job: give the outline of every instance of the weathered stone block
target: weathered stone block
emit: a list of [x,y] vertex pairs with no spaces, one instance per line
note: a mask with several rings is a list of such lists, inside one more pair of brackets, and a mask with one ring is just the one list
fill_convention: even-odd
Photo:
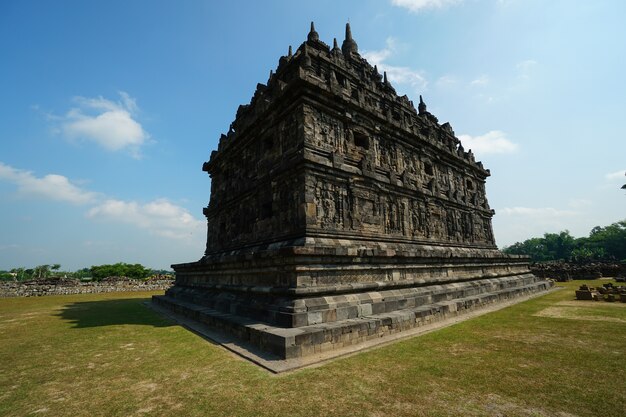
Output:
[[322,312],[312,312],[307,314],[307,321],[309,325],[318,324],[323,322],[323,319]]
[[368,316],[372,314],[372,304],[363,304],[358,306],[358,313],[357,313],[359,317],[362,316]]

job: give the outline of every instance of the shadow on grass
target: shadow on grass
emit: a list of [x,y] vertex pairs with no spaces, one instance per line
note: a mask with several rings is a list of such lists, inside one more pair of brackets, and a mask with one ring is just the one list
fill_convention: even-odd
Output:
[[99,301],[77,302],[66,304],[58,315],[61,318],[73,324],[73,328],[83,328],[126,324],[135,325],[146,325],[158,327],[163,327],[176,325],[173,321],[163,317],[151,309],[145,304],[150,302],[150,298],[131,298],[129,299],[103,300]]

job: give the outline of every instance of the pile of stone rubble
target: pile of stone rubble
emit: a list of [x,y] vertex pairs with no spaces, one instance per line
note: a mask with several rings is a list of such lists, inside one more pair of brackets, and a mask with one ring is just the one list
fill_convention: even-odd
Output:
[[606,283],[598,287],[590,287],[584,283],[576,292],[576,300],[588,300],[614,302],[619,301],[626,304],[626,286],[616,286],[611,283]]
[[599,262],[583,264],[572,263],[560,261],[554,262],[545,262],[532,264],[530,268],[532,273],[538,277],[543,278],[550,278],[560,282],[568,281],[576,279],[593,279],[605,277],[622,277],[626,276],[626,265],[617,263]]
[[56,279],[21,281],[23,282],[11,281],[0,282],[0,298],[5,297],[25,297],[51,295],[63,295],[92,293],[115,292],[142,291],[165,290],[173,286],[174,280],[161,277],[154,279],[143,280],[131,279],[124,277],[110,277],[101,281],[96,281],[82,282],[78,280],[70,279]]

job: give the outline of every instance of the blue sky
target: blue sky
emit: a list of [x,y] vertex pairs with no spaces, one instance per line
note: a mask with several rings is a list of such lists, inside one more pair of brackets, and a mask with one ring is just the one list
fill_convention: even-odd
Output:
[[342,41],[348,19],[362,55],[387,73],[396,90],[417,102],[420,94],[441,122],[449,121],[466,149],[470,148],[492,173],[486,184],[490,205],[495,208],[494,231],[499,246],[567,228],[574,236],[586,236],[592,227],[626,219],[626,196],[619,188],[626,180],[626,82],[623,74],[626,67],[626,1],[449,0],[293,1],[38,1],[0,1],[0,270],[55,262],[70,270],[102,263],[139,262],[154,268],[168,268],[170,264],[197,260],[202,256],[206,234],[202,208],[209,202],[210,178],[200,169],[235,116],[238,105],[248,103],[258,82],[264,83],[290,44],[295,48],[306,39],[311,20],[324,42]]

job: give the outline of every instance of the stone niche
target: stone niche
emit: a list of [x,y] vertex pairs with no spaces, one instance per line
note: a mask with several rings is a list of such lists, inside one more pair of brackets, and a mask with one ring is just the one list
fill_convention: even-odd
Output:
[[312,25],[308,38],[296,51],[280,58],[276,72],[271,72],[267,84],[258,84],[250,103],[240,106],[227,134],[221,136],[218,147],[202,167],[212,178],[210,201],[204,212],[209,226],[205,254],[199,261],[174,265],[177,283],[162,296],[154,297],[153,303],[229,336],[278,359],[302,358],[320,353],[358,346],[438,320],[547,290],[552,284],[529,273],[528,258],[504,255],[496,248],[491,221],[494,214],[486,198],[485,181],[490,174],[459,141],[449,123],[440,124],[421,98],[417,111],[407,96],[398,96],[388,79],[360,56],[348,24],[342,47],[323,43]]

